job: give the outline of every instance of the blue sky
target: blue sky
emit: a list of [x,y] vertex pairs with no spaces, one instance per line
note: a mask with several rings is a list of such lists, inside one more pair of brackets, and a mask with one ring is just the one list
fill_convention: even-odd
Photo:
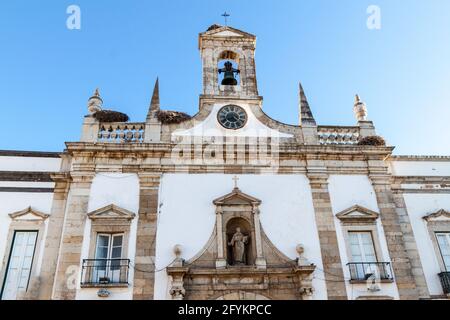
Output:
[[[2,120],[0,149],[62,151],[65,141],[78,141],[83,117],[87,113],[86,102],[96,87],[100,87],[105,107],[127,113],[133,121],[144,121],[156,76],[160,78],[162,108],[195,114],[198,109],[198,96],[201,91],[201,63],[197,45],[198,34],[214,23],[224,23],[221,15],[225,10],[231,13],[229,25],[258,35],[256,59],[259,90],[264,99],[264,110],[270,116],[283,122],[297,124],[298,82],[302,82],[317,122],[323,125],[355,125],[352,109],[354,94],[359,93],[368,106],[370,120],[374,121],[377,131],[396,147],[395,154],[450,154],[450,1],[446,0],[322,0],[258,1],[242,0],[146,1],[142,0],[112,1],[101,0],[43,1],[16,0],[0,2],[0,104]],[[67,30],[66,25],[66,8],[74,3],[81,8],[81,30]],[[366,8],[373,3],[381,8],[381,30],[368,30]]]

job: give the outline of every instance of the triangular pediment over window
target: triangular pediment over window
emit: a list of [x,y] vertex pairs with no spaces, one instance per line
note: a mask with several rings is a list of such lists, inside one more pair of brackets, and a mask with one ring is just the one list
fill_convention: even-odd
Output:
[[135,217],[135,213],[112,204],[107,206],[88,213],[88,217],[92,220],[131,220]]
[[358,205],[356,205],[343,211],[337,214],[336,217],[342,221],[342,222],[359,223],[372,223],[376,221],[380,215],[376,212]]
[[37,220],[46,220],[49,216],[49,214],[46,214],[41,212],[34,209],[31,206],[23,210],[9,214],[10,218],[14,220],[24,220],[28,221]]
[[434,213],[432,213],[422,218],[428,222],[433,221],[450,221],[450,212],[442,209]]
[[213,201],[214,205],[246,205],[244,204],[251,205],[259,205],[262,201],[258,199],[246,194],[242,192],[238,188],[234,188],[232,192]]

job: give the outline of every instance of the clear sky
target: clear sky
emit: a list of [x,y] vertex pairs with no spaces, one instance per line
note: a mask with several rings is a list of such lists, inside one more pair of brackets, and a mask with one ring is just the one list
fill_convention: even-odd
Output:
[[[231,14],[228,24],[258,36],[256,57],[259,92],[264,98],[264,111],[273,118],[286,123],[297,124],[298,82],[302,82],[317,122],[322,125],[355,125],[352,109],[355,92],[359,93],[368,106],[369,119],[373,120],[379,134],[396,147],[395,154],[425,154],[450,155],[450,1],[446,0],[289,0],[196,0],[192,1],[178,0],[100,0],[42,1],[16,0],[0,2],[0,90],[1,130],[0,149],[62,151],[65,141],[78,141],[83,117],[87,112],[86,103],[96,87],[100,87],[105,107],[127,113],[133,121],[144,121],[156,76],[160,78],[162,108],[195,114],[198,109],[198,96],[201,92],[201,64],[198,48],[198,33],[205,31],[213,23],[223,23],[222,13],[226,10]],[[73,3],[81,7],[81,30],[68,30],[66,8]],[[381,30],[368,30],[366,23],[368,6],[374,4],[381,8]]]

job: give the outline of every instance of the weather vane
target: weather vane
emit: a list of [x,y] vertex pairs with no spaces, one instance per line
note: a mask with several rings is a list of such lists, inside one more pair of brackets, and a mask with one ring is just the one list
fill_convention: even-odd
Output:
[[229,15],[225,10],[224,14],[221,15],[224,17],[225,21],[225,26],[227,26],[228,22],[228,17],[230,17],[230,13]]

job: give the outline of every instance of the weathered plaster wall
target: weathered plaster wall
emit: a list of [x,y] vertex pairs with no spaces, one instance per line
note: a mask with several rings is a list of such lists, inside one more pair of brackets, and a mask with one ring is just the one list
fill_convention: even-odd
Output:
[[395,160],[389,162],[391,171],[394,176],[450,176],[450,161],[399,161]]
[[60,170],[61,158],[31,157],[24,157],[4,156],[0,156],[0,171],[32,171],[37,172],[41,171],[46,172],[57,172]]

